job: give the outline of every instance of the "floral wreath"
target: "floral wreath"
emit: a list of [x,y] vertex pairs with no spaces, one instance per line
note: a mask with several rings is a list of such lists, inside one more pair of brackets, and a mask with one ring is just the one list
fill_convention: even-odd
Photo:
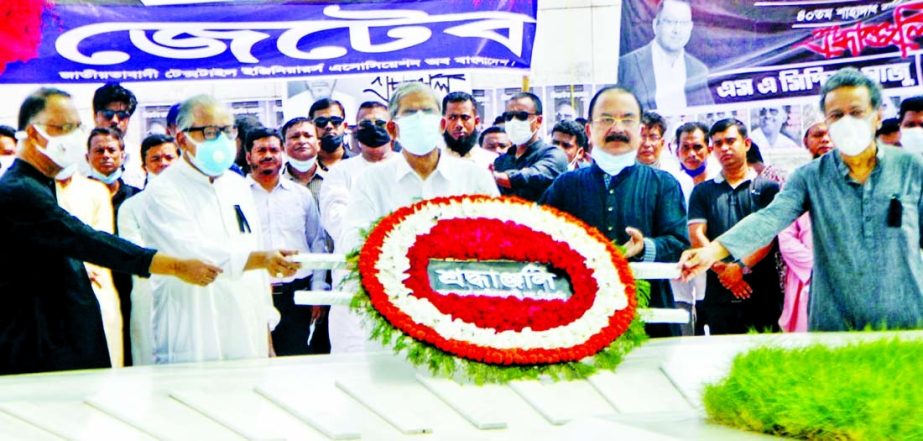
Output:
[[[433,374],[452,376],[461,373],[478,383],[497,382],[548,375],[554,378],[585,378],[599,369],[613,369],[627,352],[647,338],[635,308],[646,305],[649,286],[645,281],[637,285],[620,250],[598,231],[565,212],[516,198],[477,196],[456,196],[431,199],[401,208],[379,220],[368,233],[364,245],[348,257],[353,277],[361,281],[350,306],[372,322],[372,338],[406,355],[411,364],[427,366]],[[432,288],[427,270],[431,258],[470,261],[506,260],[544,264],[567,273],[574,293],[566,300],[472,295],[440,294]]]

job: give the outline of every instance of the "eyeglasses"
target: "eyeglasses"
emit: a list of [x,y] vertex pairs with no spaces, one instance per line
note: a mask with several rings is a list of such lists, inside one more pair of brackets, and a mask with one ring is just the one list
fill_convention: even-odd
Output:
[[316,127],[320,128],[327,127],[328,123],[332,123],[334,127],[338,127],[344,122],[344,118],[337,116],[333,116],[331,117],[318,117],[313,120]]
[[81,128],[83,124],[79,122],[77,123],[67,123],[60,125],[44,123],[35,123],[35,124],[43,127],[47,133],[51,136],[56,136],[70,133]]
[[521,121],[527,121],[530,116],[536,115],[535,113],[531,113],[526,111],[506,111],[501,115],[506,122],[510,121],[514,119],[514,118]]
[[115,115],[121,120],[127,119],[131,116],[130,112],[123,110],[116,111],[114,110],[105,109],[103,110],[99,110],[97,113],[103,116],[103,118],[107,120],[111,120]]
[[693,22],[688,20],[680,21],[671,20],[667,19],[662,19],[658,20],[659,24],[670,27],[688,27],[693,25]]
[[222,133],[231,138],[236,138],[237,134],[237,128],[233,126],[196,126],[187,128],[183,131],[188,133],[197,132],[201,132],[206,140],[212,140],[217,138]]
[[642,140],[646,140],[654,142],[657,142],[663,139],[661,135],[655,133],[653,134],[642,134],[641,137]]
[[623,126],[633,126],[637,125],[640,121],[638,117],[634,116],[615,117],[609,116],[604,116],[593,120],[592,122],[601,128],[607,128],[612,126],[618,123]]

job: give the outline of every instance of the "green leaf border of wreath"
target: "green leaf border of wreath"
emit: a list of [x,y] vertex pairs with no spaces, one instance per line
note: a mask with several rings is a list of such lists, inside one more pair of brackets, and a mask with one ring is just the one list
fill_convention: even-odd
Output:
[[[548,364],[522,365],[497,365],[470,360],[444,351],[430,344],[414,339],[395,327],[375,309],[361,282],[358,262],[361,246],[346,256],[348,275],[342,283],[356,281],[357,291],[349,305],[351,310],[362,315],[371,328],[371,338],[386,347],[392,348],[395,354],[403,353],[411,365],[427,368],[434,377],[461,378],[479,385],[489,383],[504,383],[516,380],[535,379],[547,376],[556,381],[584,379],[601,370],[614,370],[621,362],[626,354],[649,338],[644,329],[644,322],[640,320],[638,310],[647,307],[650,294],[650,282],[635,279],[637,306],[631,323],[624,333],[595,355],[578,361]],[[377,226],[380,219],[360,233],[364,240]]]

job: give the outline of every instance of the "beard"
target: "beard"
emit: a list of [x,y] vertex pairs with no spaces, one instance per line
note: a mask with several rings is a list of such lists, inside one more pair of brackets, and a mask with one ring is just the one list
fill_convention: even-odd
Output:
[[445,143],[448,148],[462,156],[466,155],[476,144],[480,133],[476,130],[470,134],[456,139],[452,137],[448,131],[443,132],[443,136]]

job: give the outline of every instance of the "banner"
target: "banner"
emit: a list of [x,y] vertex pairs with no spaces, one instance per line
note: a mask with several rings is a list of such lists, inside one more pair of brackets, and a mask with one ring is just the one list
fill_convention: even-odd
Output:
[[623,1],[618,82],[637,93],[645,108],[659,110],[666,114],[684,113],[687,107],[750,102],[802,96],[817,96],[824,81],[838,69],[848,66],[856,67],[887,89],[911,88],[920,84],[920,43],[923,39],[923,1],[860,2],[859,6],[838,1],[798,2],[719,0],[685,2],[676,0]]
[[440,1],[391,1],[333,4],[242,4],[162,6],[55,5],[43,13],[42,37],[37,59],[9,64],[0,77],[0,83],[60,83],[207,79],[275,78],[405,71],[492,68],[529,70],[536,28],[536,2]]

